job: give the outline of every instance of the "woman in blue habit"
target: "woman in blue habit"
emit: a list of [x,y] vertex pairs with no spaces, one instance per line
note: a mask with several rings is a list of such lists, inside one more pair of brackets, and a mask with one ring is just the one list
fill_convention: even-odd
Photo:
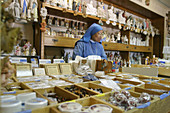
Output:
[[106,59],[107,61],[107,57],[104,51],[104,49],[101,43],[102,36],[103,30],[101,26],[95,23],[93,24],[89,27],[84,35],[80,40],[75,43],[75,46],[73,51],[73,55],[72,59],[74,60],[75,59],[77,55],[82,57],[86,57],[90,55],[96,55],[101,56],[102,59]]

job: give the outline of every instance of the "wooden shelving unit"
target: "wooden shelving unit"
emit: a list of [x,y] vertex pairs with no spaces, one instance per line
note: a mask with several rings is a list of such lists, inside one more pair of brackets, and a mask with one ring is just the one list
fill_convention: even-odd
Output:
[[[129,41],[128,44],[115,43],[107,42],[103,42],[102,44],[105,50],[114,51],[120,51],[122,52],[121,55],[125,55],[126,56],[122,56],[128,60],[129,60],[129,52],[143,52],[150,56],[150,58],[153,54],[154,44],[153,43],[154,38],[152,37],[151,37],[149,42],[149,46],[142,46],[130,45],[130,43]],[[65,9],[60,7],[52,6],[48,4],[42,2],[42,7],[46,7],[47,8],[47,12],[51,14],[52,15],[60,16],[62,17],[74,19],[81,21],[87,22],[90,24],[94,22],[99,22],[97,21],[101,19],[104,22],[108,21],[106,19],[102,19],[98,17],[90,15],[86,15],[79,12],[73,12],[75,11]],[[41,34],[40,39],[38,39],[38,41],[40,40],[40,44],[37,48],[40,52],[40,54],[41,58],[45,58],[44,53],[44,48],[49,46],[50,47],[61,47],[65,48],[66,47],[70,48],[74,48],[74,43],[80,39],[64,37],[51,36],[45,35],[42,31]],[[114,2],[109,2],[106,0],[104,0],[104,3],[111,4],[115,7],[125,10],[131,13],[141,17],[144,18],[148,18],[152,20],[152,22],[159,20],[161,20],[156,18],[160,17],[156,14],[155,15],[153,13],[153,12],[147,10],[147,14],[151,13],[150,14],[149,17],[143,13],[143,14],[137,12],[139,11],[132,10],[123,6],[120,5],[120,2],[117,3],[119,4],[114,4]],[[133,31],[127,30],[129,31],[122,31],[120,32],[124,35],[126,34],[130,42],[130,34]],[[131,2],[127,2],[128,1],[120,0],[125,2],[127,4]],[[42,22],[47,20],[42,19]],[[124,26],[122,23],[121,26]],[[153,14],[154,16],[153,15],[153,19],[152,16]],[[161,15],[160,18],[162,18]],[[117,25],[119,24],[118,22]],[[137,8],[136,10],[138,10]],[[139,34],[138,32],[137,34]],[[163,37],[163,34],[162,35]]]

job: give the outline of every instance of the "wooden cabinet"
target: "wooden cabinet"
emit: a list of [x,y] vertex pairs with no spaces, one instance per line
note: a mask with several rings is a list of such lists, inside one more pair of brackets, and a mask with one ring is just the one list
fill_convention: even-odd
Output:
[[[124,56],[125,59],[126,57],[128,61],[129,59],[129,52],[143,52],[150,56],[154,55],[153,54],[153,42],[154,38],[151,37],[149,42],[149,46],[142,46],[130,45],[129,41],[128,44],[115,43],[107,42],[103,42],[102,44],[105,50],[114,51],[118,51],[125,52],[127,56]],[[39,41],[40,41],[40,46],[36,48],[41,52],[41,58],[45,58],[44,54],[44,50],[45,46],[59,47],[63,47],[63,48],[67,47],[70,48],[74,48],[75,42],[79,40],[80,39],[74,38],[62,37],[52,36],[48,36],[43,33],[45,32],[41,32],[41,34],[40,39],[36,39]],[[46,7],[47,8],[47,12],[53,15],[65,17],[64,18],[76,19],[77,20],[88,22],[88,24],[91,24],[95,22],[97,23],[98,22],[100,18],[98,17],[93,16],[89,15],[85,15],[79,12],[75,13],[74,11],[65,9],[60,7],[54,6],[49,5],[42,2],[42,7]],[[154,20],[160,17],[160,16],[152,12],[147,10],[147,14],[146,14],[137,10],[142,8],[140,7],[136,9],[130,8],[132,9],[126,7],[122,4],[119,2],[117,3],[113,2],[109,2],[106,0],[104,0],[104,3],[108,4],[108,3],[113,5],[114,7],[125,10],[133,14],[143,18],[149,18],[153,20]],[[128,31],[123,31],[122,35],[123,34],[126,34],[130,42],[130,31],[126,30]],[[126,0],[121,0],[119,1],[124,1],[127,5],[129,4],[133,6],[131,2]],[[100,19],[104,22],[106,22],[106,19]],[[46,20],[42,19],[42,22]],[[147,15],[148,13],[149,15],[149,16]],[[122,26],[124,26],[123,24]],[[118,26],[118,23],[117,24]]]

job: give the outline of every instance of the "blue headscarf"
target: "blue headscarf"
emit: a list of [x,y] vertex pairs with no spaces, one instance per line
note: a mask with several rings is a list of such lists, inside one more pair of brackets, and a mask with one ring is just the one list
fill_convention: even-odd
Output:
[[92,36],[98,32],[104,29],[99,25],[95,23],[93,23],[87,30],[85,34],[84,35],[81,40],[85,42],[89,42]]

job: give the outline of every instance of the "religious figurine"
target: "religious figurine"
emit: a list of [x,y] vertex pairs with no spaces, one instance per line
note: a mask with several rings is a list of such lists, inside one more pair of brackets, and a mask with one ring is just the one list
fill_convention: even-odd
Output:
[[54,18],[49,16],[48,23],[50,25],[52,25],[52,19]]
[[72,10],[72,6],[73,0],[69,0],[69,4],[68,9],[71,10]]
[[27,20],[30,21],[31,21],[31,7],[29,7],[29,9],[27,11]]
[[29,0],[21,0],[21,6],[22,10],[21,17],[22,20],[21,21],[26,23],[27,22],[26,19],[26,15],[28,7],[28,4]]
[[67,0],[63,0],[63,8],[67,9]]
[[132,24],[132,17],[130,16],[127,20],[126,26],[127,24],[128,28],[129,30]]
[[82,9],[82,13],[85,14],[86,14],[86,12],[87,6],[85,1],[84,1]]
[[75,11],[76,9],[76,0],[73,0],[72,10]]
[[27,48],[24,52],[24,54],[25,56],[29,56],[29,48]]
[[81,12],[81,4],[80,0],[78,0],[77,7],[77,11],[80,12]]
[[120,31],[119,33],[118,31],[117,38],[117,43],[120,43],[121,37]]
[[17,56],[21,56],[21,48],[18,46],[16,46],[15,55]]
[[38,14],[37,10],[38,6],[37,0],[32,0],[31,5],[31,13],[33,16],[35,22],[38,22]]
[[108,11],[108,13],[109,19],[107,19],[115,22],[117,22],[117,19],[116,14],[113,13],[113,9],[114,7],[112,5],[111,7]]
[[45,8],[41,8],[40,15],[42,18],[42,19],[46,19],[47,13],[47,9],[44,7]]
[[91,0],[89,5],[88,3],[87,5],[86,14],[92,15],[96,16],[97,12],[97,9],[93,7],[93,1]]
[[15,10],[15,16],[14,16],[18,21],[20,18],[21,8],[19,3],[18,0],[15,0],[14,8]]
[[18,0],[13,0],[13,2],[9,5],[8,9],[9,13],[11,13],[16,19],[17,20],[21,19],[20,18],[21,8],[19,3]]
[[31,56],[35,56],[36,54],[36,50],[37,49],[33,48],[31,54]]
[[99,4],[99,5],[97,9],[97,16],[103,18],[105,13],[104,8],[103,10],[103,5],[102,1],[100,5],[100,1]]
[[50,5],[55,6],[57,6],[56,3],[57,5],[57,1],[55,0],[50,0]]
[[46,0],[45,2],[46,4],[50,4],[50,0]]
[[119,23],[124,24],[125,24],[126,19],[125,18],[124,16],[123,18],[123,11],[120,11],[119,14],[118,19]]

